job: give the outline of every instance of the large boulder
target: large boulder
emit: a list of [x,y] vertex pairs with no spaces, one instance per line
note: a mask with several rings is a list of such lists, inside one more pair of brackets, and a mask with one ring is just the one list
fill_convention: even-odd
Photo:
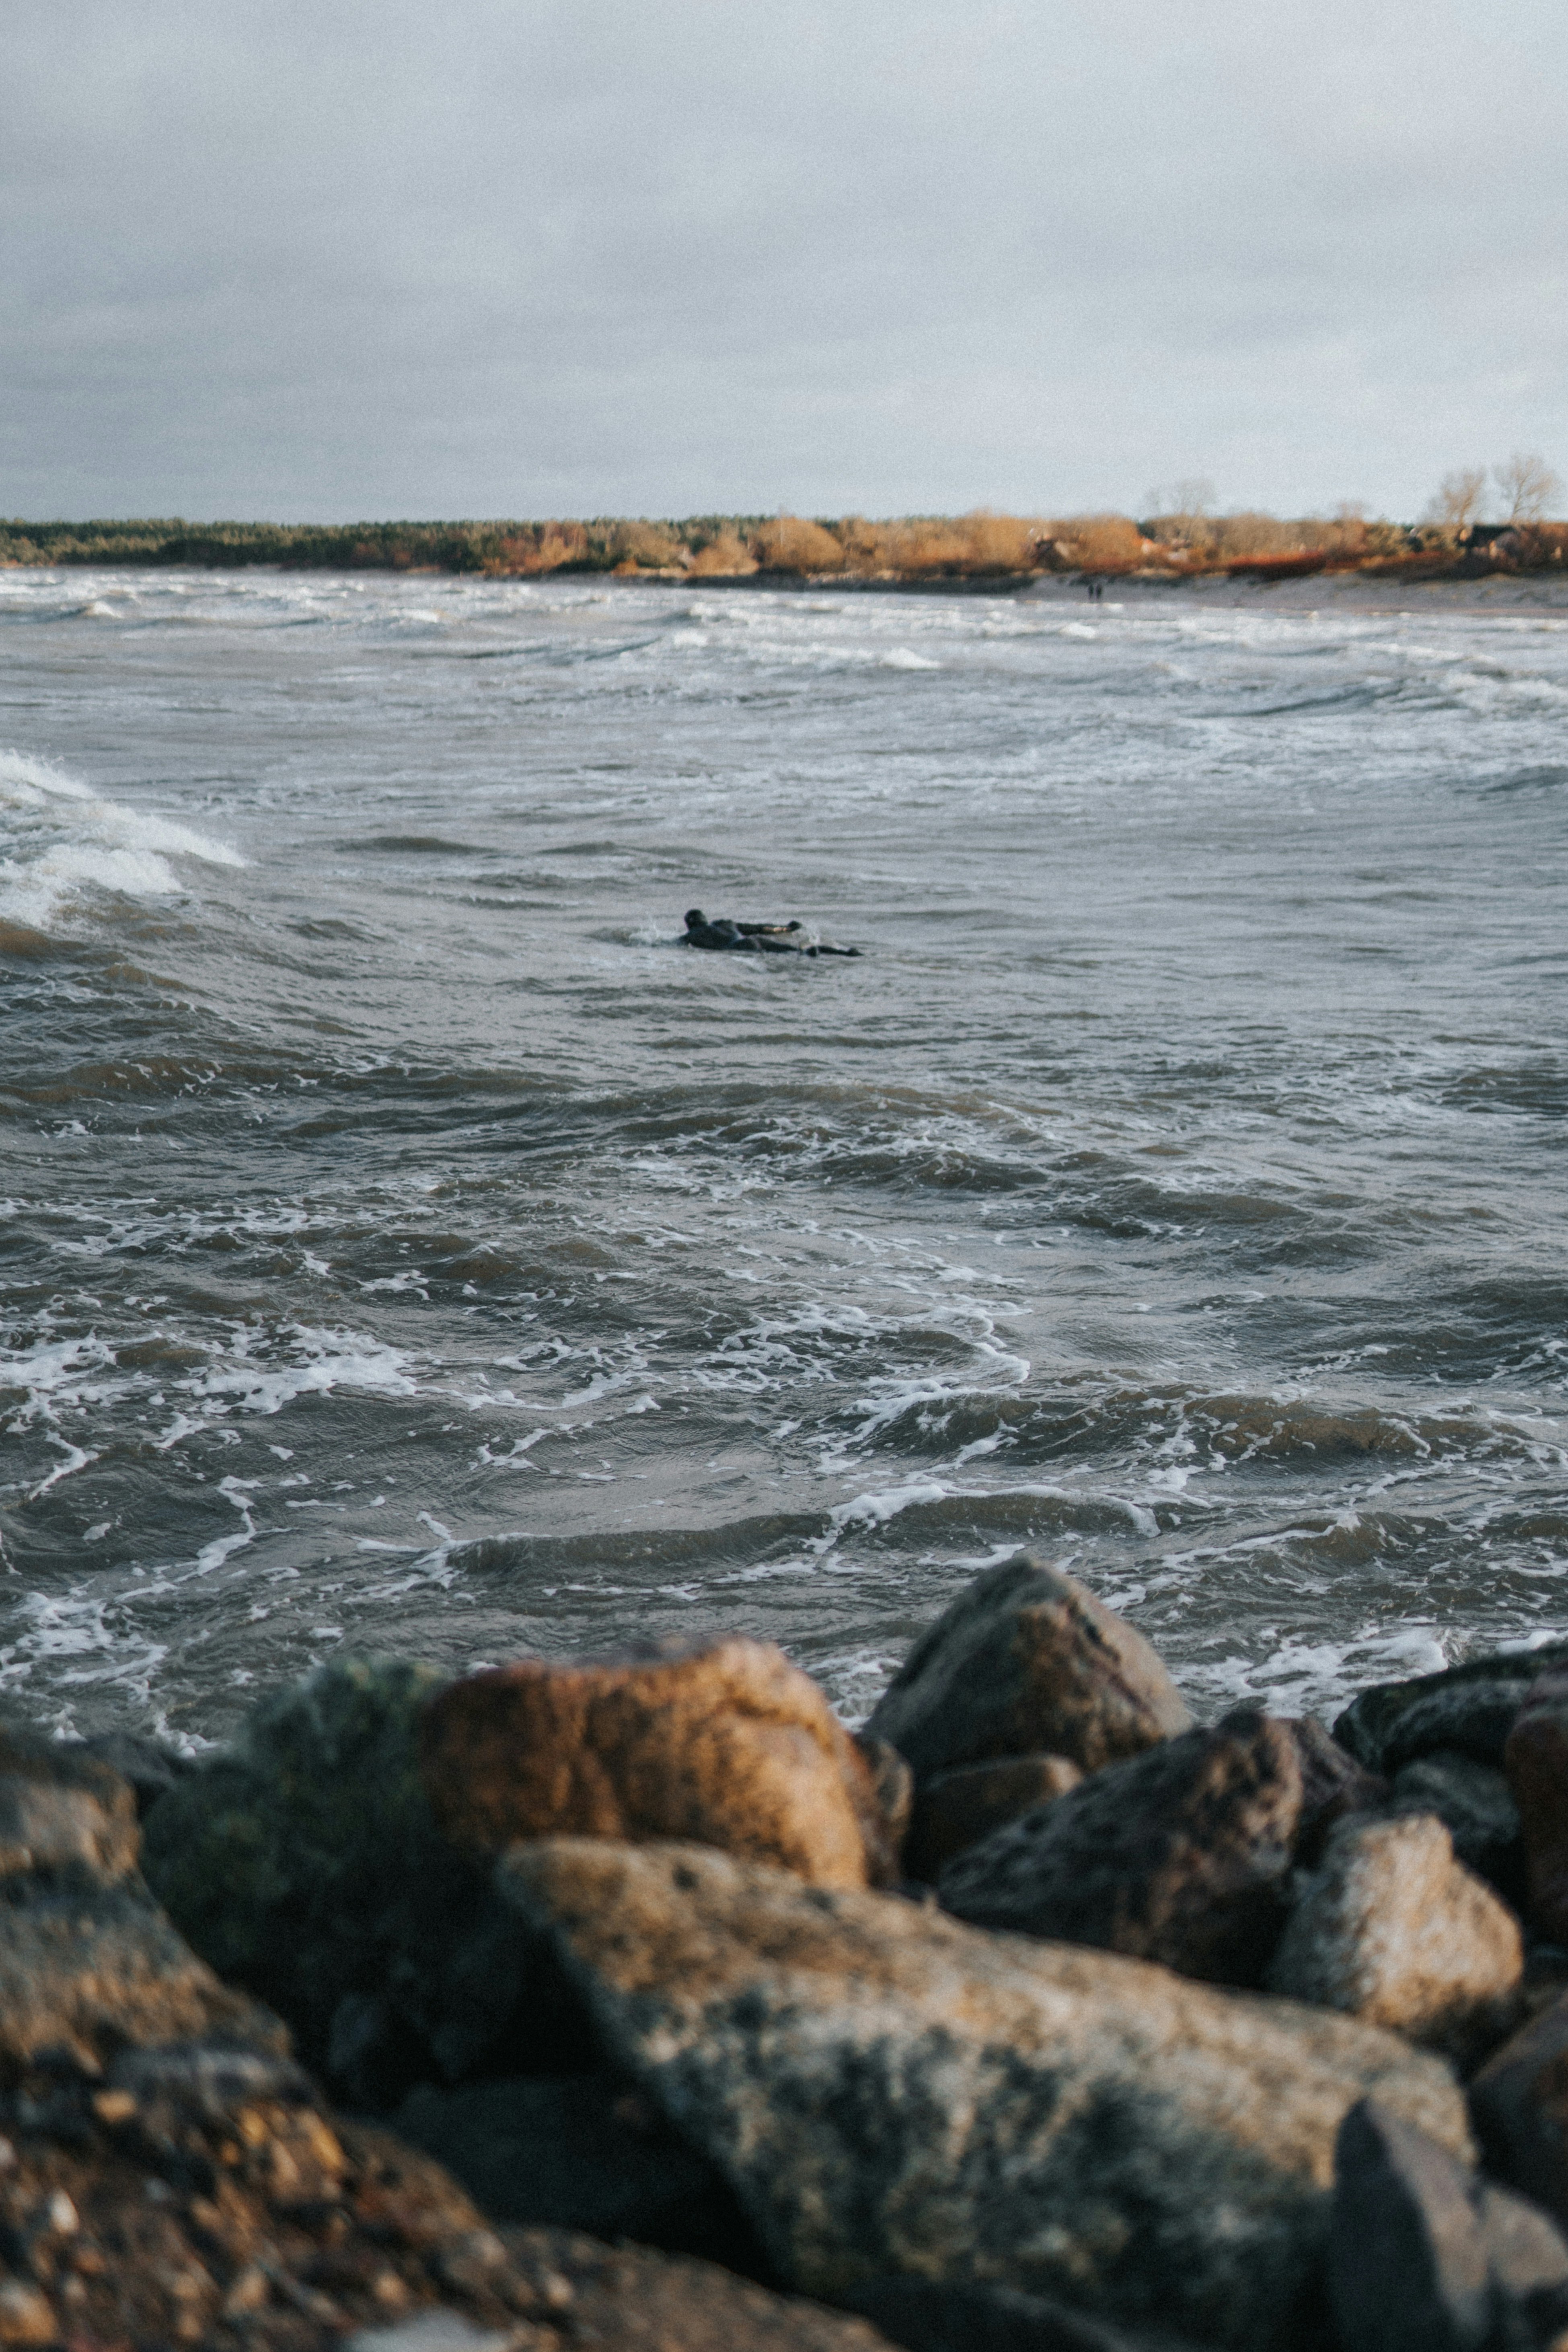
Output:
[[1210,1990],[1135,1960],[976,1932],[932,1909],[876,1894],[827,1890],[702,1848],[570,1840],[515,1847],[499,1868],[498,1885],[536,1933],[550,1933],[607,2047],[682,2134],[726,2173],[786,2283],[829,2298],[885,2273],[1010,2285],[1126,2325],[1163,2324],[1203,2342],[1261,2352],[1302,2341],[1326,2237],[1334,2135],[1348,2107],[1370,2093],[1457,2151],[1468,2151],[1464,2103],[1446,2065],[1394,2038],[1321,2011]]
[[868,1757],[839,1723],[821,1689],[772,1645],[731,1635],[655,1654],[568,1665],[529,1659],[474,1675],[446,1688],[424,1711],[419,1737],[424,1780],[437,1822],[455,1847],[492,1857],[518,1840],[577,1833],[622,1840],[689,1839],[793,1871],[818,1885],[855,1887],[897,1876],[897,1861]]
[[1331,1726],[1335,1739],[1371,1769],[1391,1776],[1415,1759],[1440,1750],[1456,1750],[1482,1764],[1500,1765],[1510,1728],[1533,1681],[1550,1667],[1568,1665],[1568,1643],[1559,1643],[1529,1652],[1509,1652],[1475,1658],[1433,1674],[1367,1687],[1347,1706]]
[[1039,1752],[1063,1756],[1090,1773],[1186,1728],[1192,1719],[1170,1676],[1149,1643],[1066,1573],[1022,1553],[980,1575],[916,1643],[869,1719],[867,1730],[901,1750],[921,1780],[960,1764]]
[[1342,2352],[1512,2352],[1553,2340],[1568,2314],[1568,2246],[1546,2217],[1525,2200],[1481,2181],[1426,2134],[1370,2098],[1350,2112],[1339,2135],[1329,2266],[1330,2298]]
[[1084,1777],[1080,1768],[1064,1757],[1033,1756],[1000,1759],[960,1767],[933,1775],[917,1791],[905,1851],[905,1867],[910,1878],[934,1882],[946,1863],[1006,1823],[1052,1802],[1080,1784]]
[[1532,1684],[1510,1729],[1503,1754],[1507,1776],[1519,1810],[1527,1867],[1530,1917],[1540,1932],[1559,1944],[1568,1942],[1568,1669],[1559,1668]]
[[1517,1918],[1493,1891],[1456,1859],[1450,1832],[1433,1813],[1352,1818],[1331,1832],[1319,1869],[1306,1877],[1268,1971],[1268,1988],[1281,1996],[1323,2005],[1448,2051],[1461,2059],[1495,2042],[1512,2020],[1523,1972],[1522,1937]]
[[1237,1710],[1213,1728],[1190,1730],[1131,1760],[1107,1768],[1048,1804],[1020,1816],[949,1863],[937,1882],[943,1907],[975,1925],[1093,1945],[1162,1962],[1188,1975],[1240,1985],[1259,1983],[1286,1917],[1286,1890],[1303,1818],[1304,1778],[1294,1727],[1251,1710]]

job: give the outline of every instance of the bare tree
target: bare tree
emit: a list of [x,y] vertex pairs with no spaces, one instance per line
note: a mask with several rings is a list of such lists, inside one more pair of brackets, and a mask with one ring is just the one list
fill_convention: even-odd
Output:
[[1427,507],[1425,519],[1458,535],[1470,529],[1479,519],[1486,497],[1487,476],[1484,468],[1460,468],[1447,474]]
[[1513,452],[1506,465],[1494,467],[1494,478],[1507,510],[1506,519],[1510,526],[1541,521],[1563,488],[1561,479],[1542,457],[1536,454]]

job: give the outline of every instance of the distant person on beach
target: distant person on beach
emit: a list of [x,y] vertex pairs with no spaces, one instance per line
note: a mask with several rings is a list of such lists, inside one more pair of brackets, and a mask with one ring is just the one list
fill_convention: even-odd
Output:
[[820,955],[856,957],[861,952],[856,948],[844,948],[808,940],[798,919],[784,923],[741,922],[729,918],[708,919],[700,908],[691,908],[685,914],[685,931],[679,944],[704,950],[794,953],[814,958]]

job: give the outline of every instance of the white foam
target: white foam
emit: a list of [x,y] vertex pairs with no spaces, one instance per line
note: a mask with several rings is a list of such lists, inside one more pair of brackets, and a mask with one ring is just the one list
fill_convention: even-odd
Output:
[[247,862],[234,847],[169,818],[102,797],[44,761],[13,750],[0,752],[0,918],[45,931],[90,893],[103,892],[143,901],[172,896],[183,887],[171,859],[187,857],[213,866],[242,867]]

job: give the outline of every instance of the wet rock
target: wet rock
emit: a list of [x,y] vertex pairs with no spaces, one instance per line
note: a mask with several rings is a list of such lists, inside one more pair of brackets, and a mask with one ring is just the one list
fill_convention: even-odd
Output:
[[443,1680],[418,1664],[342,1660],[264,1701],[247,1719],[236,1748],[184,1778],[153,1806],[143,1829],[143,1870],[178,1927],[219,1973],[255,1990],[290,2022],[309,2063],[325,2068],[357,2105],[385,2112],[421,2077],[456,2081],[485,2070],[543,2069],[579,2061],[572,2021],[531,1960],[519,1924],[490,1895],[488,1871],[451,1847],[432,1816],[416,1754],[419,1711]]
[[953,2284],[905,2276],[882,2280],[853,2291],[846,2299],[848,2307],[864,2314],[907,2352],[1198,2352],[1170,2335],[1116,2327],[1047,2299],[994,2285]]
[[397,2133],[446,2165],[492,2220],[573,2230],[709,2258],[748,2272],[765,2270],[765,2259],[729,2186],[708,2161],[677,2137],[660,2113],[622,2077],[591,2074],[559,2078],[512,2078],[444,2094],[426,2084],[413,2093],[395,2118]]
[[1301,1815],[1304,1778],[1292,1727],[1249,1710],[1237,1710],[1215,1727],[1188,1731],[1129,1761],[1107,1768],[1051,1804],[1025,1814],[949,1863],[937,1882],[943,1907],[973,1924],[1095,1946],[1163,1962],[1186,1975],[1233,1984],[1259,1983],[1285,1920],[1287,1885]]
[[1209,1990],[1139,1961],[976,1932],[937,1912],[879,1895],[824,1890],[705,1849],[569,1840],[513,1848],[497,1879],[537,1931],[552,1933],[618,2063],[731,2180],[784,2280],[830,2299],[888,2273],[1014,2286],[1124,2326],[1171,2326],[1201,2341],[1260,2352],[1300,2341],[1326,2233],[1334,2133],[1349,2106],[1373,2092],[1454,2148],[1467,2148],[1464,2103],[1445,2065],[1397,2040],[1324,2012]]
[[1393,1809],[1402,1812],[1434,1812],[1449,1828],[1457,1858],[1496,1887],[1514,1909],[1522,1911],[1526,1899],[1526,1864],[1519,1812],[1504,1772],[1494,1767],[1481,1764],[1456,1750],[1437,1750],[1404,1768],[1394,1778],[1391,1793]]
[[562,2352],[579,2346],[589,2352],[889,2352],[888,2340],[866,2321],[796,2297],[779,2294],[704,2261],[669,2256],[634,2243],[612,2246],[563,2230],[508,2229],[502,2233],[509,2252],[559,2329]]
[[1533,1681],[1550,1667],[1568,1665],[1568,1643],[1554,1643],[1531,1652],[1505,1653],[1474,1659],[1431,1675],[1373,1686],[1360,1694],[1332,1724],[1333,1738],[1370,1769],[1391,1775],[1419,1757],[1442,1749],[1455,1749],[1479,1762],[1499,1766],[1510,1730]]
[[1469,2098],[1476,2131],[1490,2170],[1563,2221],[1568,2223],[1568,1994],[1564,1996],[1494,2053],[1469,2084]]
[[1091,1773],[1189,1727],[1191,1717],[1152,1646],[1072,1578],[1025,1552],[982,1574],[918,1640],[868,1721],[868,1733],[889,1741],[910,1760],[919,1781],[960,1764],[1038,1753],[1063,1755]]
[[958,1768],[934,1775],[922,1786],[916,1800],[905,1853],[906,1868],[912,1878],[934,1881],[946,1863],[1010,1821],[1052,1802],[1079,1784],[1084,1777],[1079,1767],[1062,1757],[1034,1756],[1001,1759]]
[[109,2084],[57,2059],[0,2097],[0,2251],[11,2294],[0,2307],[0,2341],[212,2347],[212,2352],[310,2352],[364,2332],[437,2315],[519,2352],[561,2352],[547,2307],[462,2190],[431,2160],[379,2133],[322,2115],[298,2074],[248,2059],[224,2072],[223,2053],[172,2049],[145,2053]]
[[1523,1972],[1523,1943],[1518,1921],[1494,1892],[1456,1860],[1448,1829],[1433,1814],[1389,1817],[1352,1817],[1331,1832],[1319,1870],[1305,1880],[1268,1972],[1269,1990],[1284,1997],[1321,2004],[1464,2057],[1497,2040],[1511,2021]]
[[904,1852],[911,1823],[915,1795],[914,1775],[908,1762],[889,1742],[862,1733],[852,1735],[854,1743],[869,1768],[875,1798],[881,1815],[880,1843],[888,1858],[887,1867],[878,1873],[877,1883],[889,1883],[903,1865]]
[[1554,2340],[1568,2315],[1568,2244],[1544,2214],[1521,2197],[1480,2180],[1426,2135],[1369,2099],[1348,2116],[1340,2134],[1328,2272],[1331,2302],[1343,2352],[1525,2352]]
[[1507,1776],[1519,1810],[1527,1864],[1529,1915],[1538,1931],[1560,1944],[1568,1942],[1568,1670],[1544,1674],[1531,1688],[1508,1737],[1504,1759]]
[[466,1677],[434,1697],[422,1717],[420,1758],[435,1818],[456,1847],[493,1857],[515,1841],[570,1833],[625,1840],[687,1838],[792,1871],[817,1885],[849,1887],[898,1875],[870,1767],[815,1684],[769,1644],[729,1636],[662,1654],[572,1666],[529,1659]]

